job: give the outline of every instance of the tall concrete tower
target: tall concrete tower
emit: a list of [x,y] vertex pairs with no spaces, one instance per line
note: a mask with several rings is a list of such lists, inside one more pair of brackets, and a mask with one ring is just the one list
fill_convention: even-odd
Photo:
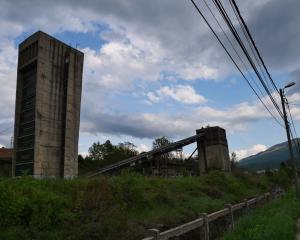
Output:
[[14,145],[13,168],[13,175],[18,176],[24,173],[38,177],[63,177],[67,178],[76,176],[78,172],[78,163],[77,159],[78,151],[78,142],[79,130],[83,64],[84,54],[77,50],[50,36],[43,32],[39,31],[29,37],[19,45],[15,117]]
[[196,134],[204,133],[204,138],[197,141],[198,152],[199,162],[199,170],[200,174],[214,169],[217,170],[230,171],[230,162],[228,146],[226,135],[226,131],[222,128],[218,127],[207,127],[196,130]]

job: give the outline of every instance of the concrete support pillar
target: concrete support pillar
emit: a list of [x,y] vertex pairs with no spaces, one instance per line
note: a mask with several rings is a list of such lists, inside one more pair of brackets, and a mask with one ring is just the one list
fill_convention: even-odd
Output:
[[226,171],[230,171],[230,160],[227,141],[226,136],[226,131],[219,127],[207,127],[196,130],[196,134],[204,134],[203,138],[198,139],[197,142],[199,162],[199,167],[200,173],[205,173],[211,169],[221,170]]
[[[198,167],[199,175],[204,174],[202,173],[207,173],[208,170],[207,161],[206,147],[205,140],[205,136],[202,138],[197,140],[197,144],[198,158]],[[198,132],[197,133],[198,135]]]

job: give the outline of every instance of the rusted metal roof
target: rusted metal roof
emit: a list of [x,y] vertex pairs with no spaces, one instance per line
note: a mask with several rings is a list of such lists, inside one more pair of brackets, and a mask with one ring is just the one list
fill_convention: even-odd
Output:
[[12,159],[13,153],[13,149],[4,148],[0,148],[0,160],[7,160]]

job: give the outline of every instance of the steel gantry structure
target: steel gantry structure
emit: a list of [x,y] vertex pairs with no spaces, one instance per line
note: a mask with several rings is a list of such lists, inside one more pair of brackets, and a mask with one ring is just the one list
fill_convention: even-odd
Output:
[[[175,150],[204,139],[204,133],[200,133],[189,137],[169,144],[161,147],[138,155],[118,162],[107,166],[87,175],[87,177],[93,177],[102,174],[112,172],[112,171],[131,166],[132,164],[137,162],[140,161],[147,161],[155,157],[171,152]],[[195,151],[192,153],[195,153],[196,149]]]

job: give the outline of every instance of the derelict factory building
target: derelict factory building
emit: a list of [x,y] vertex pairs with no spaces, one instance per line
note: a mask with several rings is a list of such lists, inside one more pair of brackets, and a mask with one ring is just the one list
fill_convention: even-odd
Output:
[[83,53],[40,31],[38,31],[22,42],[19,46],[15,119],[14,144],[13,169],[13,175],[18,176],[24,174],[34,175],[36,177],[75,177],[78,173],[78,161],[77,163],[80,114],[83,63],[84,56]]

